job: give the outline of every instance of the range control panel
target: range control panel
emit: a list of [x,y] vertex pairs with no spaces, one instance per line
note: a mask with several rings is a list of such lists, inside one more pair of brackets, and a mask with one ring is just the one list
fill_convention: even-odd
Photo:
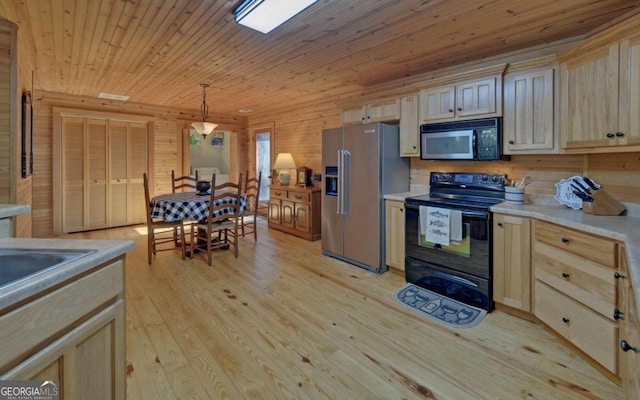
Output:
[[507,175],[499,174],[469,173],[451,172],[431,172],[430,177],[430,182],[432,186],[457,186],[463,188],[466,186],[483,187],[503,187]]

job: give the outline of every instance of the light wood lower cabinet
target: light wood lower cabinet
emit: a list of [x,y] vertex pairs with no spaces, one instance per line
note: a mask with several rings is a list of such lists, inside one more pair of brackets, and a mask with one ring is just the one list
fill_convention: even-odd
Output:
[[618,360],[619,300],[616,280],[618,252],[619,244],[615,241],[542,221],[535,221],[534,253],[535,285],[535,314],[539,319],[614,375],[619,375]]
[[125,322],[124,289],[124,259],[104,264],[93,272],[52,291],[42,295],[15,309],[0,315],[0,324],[3,334],[3,339],[0,344],[0,352],[3,356],[0,362],[0,380],[25,380],[38,379],[59,381],[60,399],[124,399],[126,395]]
[[405,271],[405,210],[403,201],[391,200],[385,200],[385,227],[386,265],[401,271]]
[[531,223],[529,218],[499,214],[494,214],[493,229],[493,293],[494,301],[520,310],[530,312],[531,308],[531,235],[530,231]]
[[312,241],[321,239],[321,209],[320,205],[321,197],[321,189],[317,188],[307,188],[292,186],[271,186],[270,193],[268,222],[269,228],[286,232],[303,238]]
[[619,345],[620,369],[620,374],[625,395],[626,400],[633,400],[640,399],[640,320],[638,312],[637,304],[633,290],[632,284],[628,275],[628,269],[624,249],[620,251],[620,275],[618,279],[621,288],[620,293],[620,305],[623,312],[623,318],[620,325],[620,341]]

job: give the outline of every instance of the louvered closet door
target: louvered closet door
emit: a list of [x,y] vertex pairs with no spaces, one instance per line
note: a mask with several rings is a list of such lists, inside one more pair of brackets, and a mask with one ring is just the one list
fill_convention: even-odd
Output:
[[110,226],[118,226],[127,225],[129,221],[128,210],[128,204],[130,203],[129,192],[129,158],[128,151],[129,147],[128,138],[128,127],[126,122],[116,121],[109,121],[110,135],[109,139],[110,159],[110,180],[109,204],[110,214]]
[[143,181],[143,173],[147,172],[148,160],[148,128],[146,123],[129,123],[130,133],[130,165],[129,169],[130,173],[130,197],[131,201],[130,206],[131,223],[133,224],[146,222],[146,212]]
[[64,134],[62,137],[62,149],[63,149],[61,162],[62,170],[62,195],[63,211],[62,216],[63,232],[71,232],[84,230],[84,189],[85,185],[84,180],[84,147],[85,143],[84,132],[84,121],[82,118],[70,117],[62,117],[62,125]]
[[147,149],[148,131],[146,123],[120,121],[64,116],[62,120],[62,232],[66,233],[143,223],[146,219],[142,174],[147,171],[148,161]]
[[86,119],[86,129],[87,139],[85,164],[86,168],[86,175],[87,193],[85,207],[85,225],[86,229],[99,229],[108,227],[107,218],[107,164],[108,158],[107,135],[107,120]]

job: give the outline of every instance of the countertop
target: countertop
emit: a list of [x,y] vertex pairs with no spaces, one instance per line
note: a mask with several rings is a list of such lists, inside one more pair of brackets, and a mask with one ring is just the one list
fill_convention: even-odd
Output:
[[21,214],[29,213],[31,210],[31,205],[3,204],[0,204],[0,219],[12,217]]
[[30,277],[0,289],[0,310],[4,310],[13,304],[67,280],[96,266],[120,256],[133,249],[135,245],[133,241],[123,240],[94,240],[72,239],[40,239],[6,238],[0,240],[0,249],[8,248],[25,249],[33,250],[37,249],[56,250],[96,250],[95,252],[51,270]]
[[521,205],[512,204],[504,202],[491,207],[491,211],[506,214],[538,219],[601,236],[624,242],[630,277],[633,287],[634,294],[640,310],[640,217],[637,212],[638,204],[625,204],[628,210],[628,215],[620,216],[605,216],[588,214],[581,211],[568,208],[556,202],[551,202],[546,199],[539,201],[534,200],[527,204]]
[[406,197],[411,197],[429,194],[429,185],[410,185],[410,191],[406,192],[396,193],[387,194],[383,195],[383,199],[386,200],[405,201]]

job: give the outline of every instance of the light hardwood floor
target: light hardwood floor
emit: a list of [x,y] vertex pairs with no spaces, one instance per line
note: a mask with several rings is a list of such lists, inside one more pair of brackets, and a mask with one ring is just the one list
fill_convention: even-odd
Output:
[[265,221],[259,226],[258,243],[249,237],[240,240],[240,257],[235,259],[232,252],[216,251],[212,268],[206,265],[206,256],[183,262],[177,252],[159,252],[151,266],[147,265],[145,227],[121,228],[74,235],[69,237],[124,239],[136,240],[136,248],[128,254],[126,277],[128,399],[445,399],[449,400],[478,399],[622,399],[622,391],[548,332],[536,325],[498,311],[488,314],[479,326],[469,329],[452,329],[426,319],[396,303],[394,292],[405,284],[402,277],[391,273],[378,275],[322,255],[320,242],[309,242],[280,232],[267,230]]

